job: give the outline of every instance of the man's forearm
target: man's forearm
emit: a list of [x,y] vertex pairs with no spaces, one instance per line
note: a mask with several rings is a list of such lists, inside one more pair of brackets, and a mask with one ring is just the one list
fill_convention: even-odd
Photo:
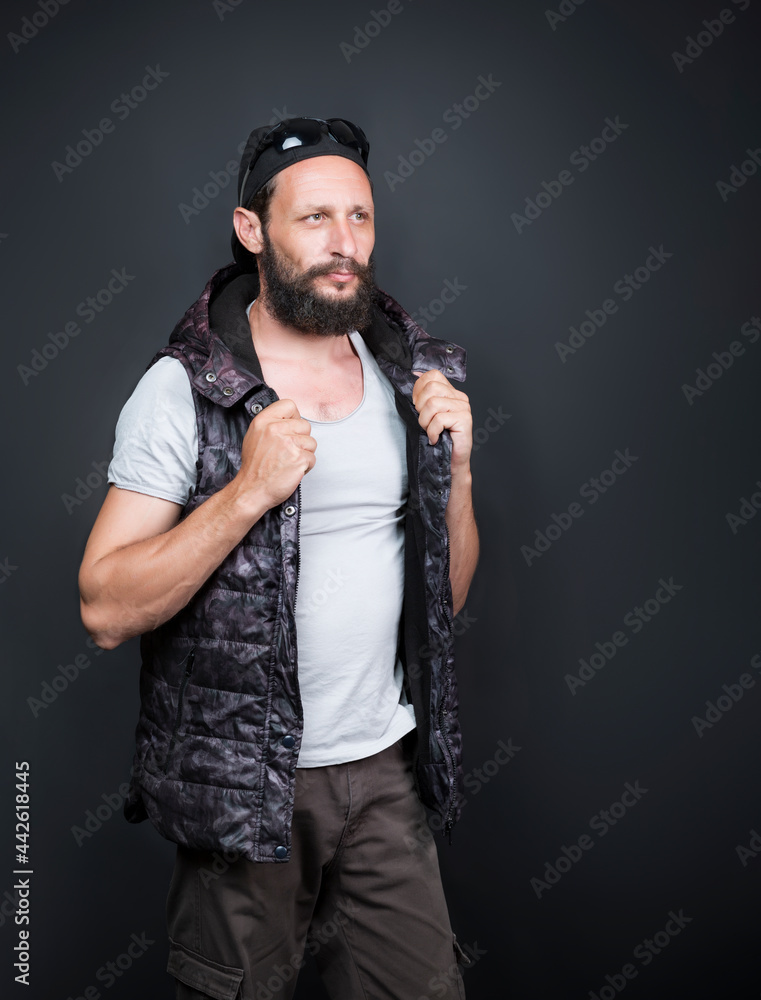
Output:
[[99,646],[113,648],[127,639],[158,627],[182,609],[266,509],[263,504],[258,511],[249,504],[241,504],[234,490],[230,486],[211,497],[186,518],[167,531],[108,553],[80,574],[81,608],[83,623]]
[[458,613],[464,605],[478,559],[479,551],[478,534],[473,510],[471,488],[472,480],[469,466],[461,469],[453,468],[451,489],[446,511],[446,518],[450,547],[450,578],[452,589],[454,614]]

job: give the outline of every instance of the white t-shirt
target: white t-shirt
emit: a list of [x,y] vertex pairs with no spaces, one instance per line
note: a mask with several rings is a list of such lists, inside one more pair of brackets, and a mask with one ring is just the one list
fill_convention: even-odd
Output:
[[[304,715],[304,732],[298,759],[299,767],[314,767],[360,759],[384,750],[416,726],[414,712],[403,691],[403,668],[396,655],[404,580],[404,505],[408,493],[405,428],[394,404],[394,391],[357,331],[349,335],[363,366],[363,398],[353,413],[337,421],[310,420],[312,436],[317,440],[316,464],[301,481],[300,566],[295,612],[298,654],[298,676]],[[197,435],[195,409],[189,379],[180,361],[163,357],[146,372],[120,414],[108,482],[120,487],[185,505],[196,484]]]

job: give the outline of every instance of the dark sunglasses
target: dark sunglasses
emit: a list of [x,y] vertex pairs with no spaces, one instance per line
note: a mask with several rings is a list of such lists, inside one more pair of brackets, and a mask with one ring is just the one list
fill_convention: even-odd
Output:
[[280,122],[262,137],[253,152],[240,189],[241,201],[245,192],[246,184],[257,159],[266,148],[273,147],[279,152],[284,152],[293,147],[316,145],[324,134],[340,144],[359,152],[364,163],[367,164],[369,152],[369,143],[362,129],[347,120],[336,118],[325,120],[313,118],[295,118]]

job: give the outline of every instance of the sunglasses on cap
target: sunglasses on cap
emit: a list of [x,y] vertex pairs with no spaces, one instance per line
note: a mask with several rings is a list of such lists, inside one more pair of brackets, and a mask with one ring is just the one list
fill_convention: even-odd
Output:
[[295,147],[317,145],[325,134],[338,143],[359,152],[364,163],[368,164],[369,142],[361,128],[347,120],[336,118],[325,120],[313,118],[294,118],[280,122],[262,137],[253,152],[240,189],[241,198],[245,191],[247,181],[258,158],[265,149],[272,147],[279,153]]

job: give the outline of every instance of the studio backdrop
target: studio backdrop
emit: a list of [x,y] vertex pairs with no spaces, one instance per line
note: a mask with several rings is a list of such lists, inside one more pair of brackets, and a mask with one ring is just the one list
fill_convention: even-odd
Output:
[[[455,621],[465,766],[463,814],[448,844],[433,817],[406,851],[435,836],[454,930],[471,962],[463,975],[469,1000],[757,997],[761,865],[761,640],[760,601],[761,141],[757,0],[681,0],[677,2],[388,0],[349,2],[9,0],[1,10],[4,176],[0,232],[3,286],[3,528],[0,543],[0,611],[3,623],[0,898],[0,994],[64,1000],[170,997],[164,907],[175,849],[147,824],[129,825],[122,816],[138,709],[138,640],[104,653],[90,640],[79,619],[77,573],[85,543],[104,497],[116,417],[147,365],[215,269],[227,264],[238,160],[250,129],[292,115],[349,118],[368,133],[377,218],[377,280],[429,333],[465,347],[475,434],[472,468],[482,556],[467,602]],[[324,998],[310,955],[296,987],[298,998]],[[296,971],[273,968],[270,992]]]

